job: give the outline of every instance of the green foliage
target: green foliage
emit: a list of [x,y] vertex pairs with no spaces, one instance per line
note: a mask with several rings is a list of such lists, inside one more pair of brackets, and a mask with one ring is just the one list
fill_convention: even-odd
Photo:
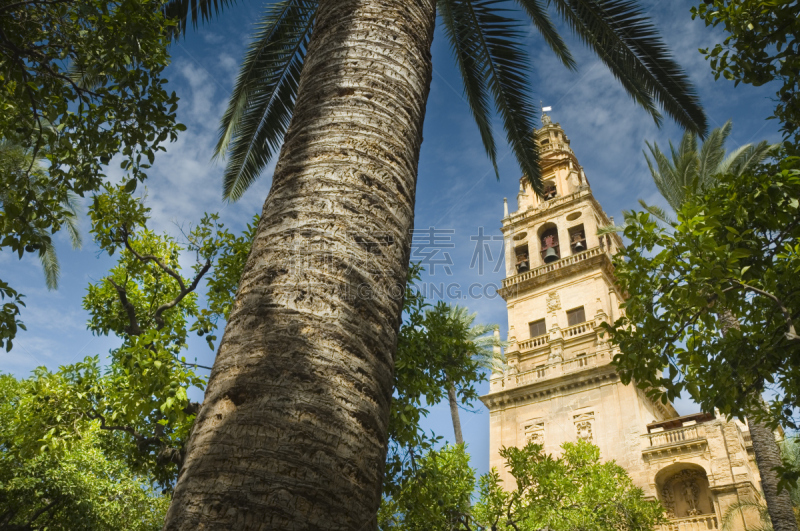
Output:
[[12,288],[5,281],[0,280],[0,301],[2,301],[2,307],[0,307],[0,349],[4,349],[8,352],[13,346],[13,340],[16,335],[18,329],[25,330],[25,326],[17,317],[20,313],[20,307],[24,307],[25,303],[21,300],[24,296],[20,294]]
[[[146,171],[166,142],[173,141],[184,126],[176,122],[177,95],[167,92],[163,71],[169,63],[167,34],[174,25],[163,16],[163,0],[87,0],[42,2],[37,0],[0,0],[0,189],[0,249],[7,248],[19,254],[37,252],[45,268],[49,287],[56,287],[59,266],[52,245],[52,235],[65,227],[78,244],[74,197],[97,191],[105,179],[105,167],[119,154],[122,168],[128,173],[128,192],[146,177]],[[13,330],[4,327],[4,335]]]
[[60,267],[48,230],[56,231],[63,225],[69,234],[74,248],[79,248],[82,243],[78,225],[78,217],[75,193],[68,192],[62,199],[60,204],[53,203],[52,208],[58,221],[58,227],[49,227],[34,215],[31,219],[28,215],[37,203],[54,202],[58,186],[43,167],[45,161],[44,152],[40,151],[38,157],[33,157],[33,151],[0,138],[0,174],[10,177],[19,182],[25,182],[29,193],[23,198],[11,187],[0,188],[0,248],[8,246],[22,258],[24,252],[37,253],[44,269],[46,282],[49,289],[57,289]]
[[461,529],[460,523],[471,510],[471,497],[476,485],[475,472],[469,465],[469,456],[462,445],[444,447],[438,450],[431,449],[417,461],[416,473],[391,497],[384,497],[378,516],[380,530],[428,531]]
[[387,459],[384,492],[391,495],[401,489],[413,475],[416,467],[415,459],[431,449],[441,438],[432,433],[427,435],[420,427],[420,422],[428,413],[426,407],[440,402],[445,399],[448,386],[452,383],[457,389],[463,403],[472,403],[478,396],[476,385],[485,378],[479,363],[472,355],[475,348],[469,337],[469,325],[450,319],[450,308],[441,302],[431,311],[426,311],[427,305],[419,291],[415,289],[414,282],[419,279],[420,267],[414,264],[410,269],[404,301],[404,318],[399,332],[395,363],[394,394],[390,411],[389,430],[389,453]]
[[485,530],[534,531],[547,528],[557,531],[604,531],[608,529],[648,531],[664,521],[663,509],[658,502],[644,499],[643,491],[635,486],[625,470],[614,462],[601,462],[599,448],[583,441],[563,444],[563,454],[559,459],[544,453],[541,445],[530,443],[523,448],[504,448],[500,452],[515,483],[506,487],[495,469],[478,479],[479,499],[474,506],[469,503],[475,487],[475,477],[462,445],[430,452],[420,461],[416,476],[396,497],[385,500],[378,517],[381,531],[401,530],[481,531]]
[[[125,445],[113,457],[122,460],[134,472],[168,487],[174,481],[198,405],[188,399],[189,388],[204,388],[205,378],[196,373],[198,366],[185,359],[189,331],[200,332],[213,350],[216,336],[208,334],[230,306],[253,231],[252,224],[244,236],[235,236],[223,227],[216,214],[206,214],[181,243],[168,236],[156,234],[145,226],[150,212],[141,199],[134,198],[123,187],[104,184],[103,193],[95,197],[89,210],[94,240],[101,250],[118,257],[118,262],[105,277],[89,286],[83,303],[90,316],[88,327],[93,333],[120,337],[120,347],[111,350],[105,364],[95,356],[61,368],[55,374],[39,368],[29,384],[38,407],[59,412],[36,427],[37,433],[29,449],[17,444],[19,451],[32,458],[40,452],[64,452],[88,430],[97,429],[111,433]],[[214,293],[206,307],[200,310],[196,291],[203,276]],[[179,259],[183,253],[193,254],[196,260],[188,277],[183,274]],[[218,256],[222,259],[221,267],[213,268]]]
[[[677,210],[689,198],[697,194],[703,189],[714,185],[719,176],[730,174],[738,176],[751,172],[769,156],[777,150],[778,145],[769,145],[765,140],[757,144],[744,144],[727,155],[725,148],[725,143],[732,129],[732,122],[728,121],[722,126],[711,131],[706,140],[699,148],[696,134],[686,131],[677,150],[670,140],[670,149],[669,158],[660,148],[657,143],[646,142],[650,155],[645,154],[645,158],[654,181],[662,195],[673,209]],[[671,223],[665,215],[658,216]],[[647,208],[653,208],[643,204]]]
[[800,52],[798,38],[800,34],[800,3],[788,0],[705,0],[692,10],[693,18],[698,17],[709,26],[722,26],[727,34],[723,42],[699,51],[705,54],[717,79],[721,76],[737,83],[743,82],[757,86],[774,81],[781,85],[776,92],[777,101],[773,117],[780,121],[785,135],[793,138],[795,145],[800,139],[800,62]]
[[[0,44],[0,137],[38,151],[43,148],[50,163],[49,175],[65,189],[81,194],[98,189],[104,177],[102,168],[119,152],[123,157],[122,167],[136,180],[143,180],[156,152],[164,149],[163,142],[174,139],[181,126],[174,121],[178,96],[166,92],[162,72],[169,62],[167,32],[172,24],[162,15],[162,0],[124,0],[112,3],[105,0],[81,0],[74,2],[39,2],[31,0],[21,2],[5,1],[0,8]],[[12,177],[5,185],[26,193],[25,183]],[[38,216],[51,214],[44,205]]]
[[[68,397],[57,390],[59,376],[41,372],[32,379],[18,381],[9,375],[0,375],[0,526],[4,529],[88,530],[109,530],[154,531],[160,529],[170,499],[155,492],[144,478],[134,473],[119,455],[126,451],[125,443],[108,432],[101,430],[98,422],[90,422],[79,428],[81,432],[59,448],[52,448],[47,443],[48,426],[63,421],[62,415],[70,416],[70,410],[59,400]],[[45,388],[40,384],[43,378],[53,384]],[[43,444],[44,451],[30,451]]]
[[[631,244],[615,257],[615,274],[622,289],[629,296],[623,305],[626,314],[607,329],[622,352],[614,359],[624,383],[635,381],[653,397],[671,401],[685,391],[706,411],[720,410],[724,415],[757,418],[774,427],[779,424],[797,428],[792,410],[800,405],[800,340],[793,325],[800,309],[800,204],[800,173],[797,158],[785,158],[779,166],[766,167],[754,174],[721,176],[718,185],[688,199],[677,211],[678,222],[667,228],[660,227],[647,212],[627,212],[625,234]],[[764,411],[759,397],[768,388],[775,396],[768,411]]]
[[[687,76],[672,58],[658,33],[637,3],[630,0],[557,0],[545,3],[538,0],[517,0],[520,10],[516,13],[499,0],[437,0],[437,7],[464,83],[465,93],[487,154],[496,171],[496,145],[490,117],[490,101],[501,118],[511,150],[535,190],[542,191],[536,147],[530,134],[536,115],[529,91],[530,58],[520,43],[522,29],[530,23],[541,32],[547,44],[566,67],[573,69],[576,64],[546,12],[550,4],[569,26],[598,55],[633,98],[649,112],[658,124],[661,120],[657,103],[683,127],[701,135],[707,130],[706,119]],[[259,176],[276,152],[287,129],[294,109],[299,80],[319,0],[285,0],[268,7],[258,27],[243,63],[222,122],[215,156],[229,156],[223,183],[223,196],[231,200],[237,200]],[[189,0],[173,0],[188,7]]]

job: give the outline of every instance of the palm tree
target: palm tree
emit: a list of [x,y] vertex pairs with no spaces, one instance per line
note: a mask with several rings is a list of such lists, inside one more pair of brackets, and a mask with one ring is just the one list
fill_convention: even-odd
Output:
[[[764,141],[754,144],[746,144],[727,154],[725,148],[725,142],[733,128],[730,120],[722,126],[711,131],[699,149],[697,135],[689,131],[685,132],[678,149],[670,142],[670,158],[655,144],[646,143],[653,160],[645,152],[645,158],[654,181],[660,193],[674,210],[678,210],[687,200],[709,187],[722,175],[731,174],[740,176],[752,170],[778,149],[778,144],[771,145]],[[661,209],[651,206],[640,200],[640,204],[663,221],[671,222],[670,217]]]
[[[203,402],[191,433],[165,529],[374,529],[379,504],[393,376],[393,360],[411,243],[417,170],[425,109],[432,74],[431,51],[437,8],[465,83],[465,92],[489,157],[495,162],[490,103],[494,103],[517,161],[536,191],[542,188],[531,130],[536,117],[528,90],[529,61],[519,42],[524,26],[495,0],[285,0],[268,7],[240,71],[222,126],[217,154],[226,154],[225,198],[236,199],[257,177],[281,146],[272,183]],[[636,3],[630,0],[551,0],[555,10],[612,71],[634,99],[660,121],[657,103],[682,126],[703,134],[706,120],[687,78]],[[544,0],[516,0],[567,68],[575,64],[549,17]],[[176,0],[166,8],[180,16],[212,11],[210,1]]]
[[[475,324],[477,313],[470,314],[468,308],[457,305],[438,307],[429,310],[429,313],[445,310],[447,314],[447,320],[454,325],[458,332],[460,345],[467,349],[467,354],[482,368],[492,372],[502,371],[505,364],[501,349],[507,343],[500,340],[499,331],[499,326],[495,324]],[[454,385],[448,379],[447,384],[448,397],[456,444],[463,444],[463,438],[458,407],[457,392]]]
[[[19,186],[15,191],[26,190],[25,198],[26,202],[51,202],[51,197],[61,195],[56,189],[56,185],[49,176],[43,164],[47,160],[44,152],[40,150],[34,155],[32,151],[6,139],[0,139],[0,172],[12,174],[14,182],[20,183],[25,182],[25,186]],[[42,265],[48,290],[57,290],[60,271],[60,267],[55,248],[47,231],[35,224],[25,228],[31,232],[31,242],[24,249],[28,252],[36,252]],[[74,249],[80,248],[82,244],[78,220],[78,196],[68,190],[56,207],[59,211],[57,215],[64,224]],[[9,187],[0,189],[0,208],[7,212],[11,211],[12,203],[19,203],[20,196],[12,196],[13,190]]]
[[774,531],[772,525],[767,507],[763,504],[754,500],[743,500],[732,504],[728,508],[722,518],[722,531],[731,531],[735,528],[739,527],[737,516],[744,518],[748,510],[756,512],[760,521],[754,526],[744,527],[750,531]]
[[[747,144],[726,155],[724,144],[731,131],[732,124],[729,120],[721,127],[713,130],[699,149],[696,134],[686,131],[678,149],[670,141],[670,158],[655,144],[646,143],[653,160],[644,153],[652,176],[659,190],[671,208],[677,211],[691,198],[712,186],[719,177],[726,174],[742,175],[752,170],[779,147],[763,141],[755,145]],[[773,433],[762,421],[750,415],[747,420],[769,514],[775,529],[781,531],[797,531],[797,524],[792,507],[791,498],[787,490],[777,493],[778,476],[773,469],[781,465],[781,454]],[[666,224],[674,226],[676,222],[662,209],[639,200],[640,204],[656,218]],[[720,313],[724,331],[739,326],[737,319],[723,308]],[[600,233],[623,230],[623,227],[604,227]]]

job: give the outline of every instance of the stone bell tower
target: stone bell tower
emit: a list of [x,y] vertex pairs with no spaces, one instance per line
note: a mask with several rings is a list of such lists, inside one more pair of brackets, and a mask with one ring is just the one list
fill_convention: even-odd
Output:
[[490,411],[490,463],[507,483],[511,479],[499,454],[500,447],[522,446],[532,439],[542,444],[546,453],[559,454],[562,443],[582,438],[598,446],[603,460],[615,460],[648,495],[662,500],[678,527],[673,531],[716,529],[726,507],[743,497],[757,496],[758,479],[746,426],[703,413],[679,418],[672,405],[653,401],[634,385],[623,385],[610,362],[616,353],[601,331],[601,323],[617,320],[622,296],[615,282],[611,257],[623,245],[618,235],[597,236],[597,228],[613,223],[595,199],[586,176],[562,128],[543,115],[541,128],[534,132],[540,149],[544,195],[540,199],[522,178],[516,212],[509,213],[506,203],[502,228],[505,243],[506,275],[500,293],[508,305],[509,337],[506,372],[491,374],[489,393],[481,398]]

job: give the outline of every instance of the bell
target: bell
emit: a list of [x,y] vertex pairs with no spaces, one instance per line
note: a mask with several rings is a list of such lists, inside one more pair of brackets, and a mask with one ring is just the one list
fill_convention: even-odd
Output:
[[573,246],[576,251],[580,251],[585,249],[586,248],[585,244],[583,240],[578,240],[580,241],[575,242]]
[[550,263],[559,259],[559,257],[554,247],[549,247],[546,251],[544,257],[544,263]]

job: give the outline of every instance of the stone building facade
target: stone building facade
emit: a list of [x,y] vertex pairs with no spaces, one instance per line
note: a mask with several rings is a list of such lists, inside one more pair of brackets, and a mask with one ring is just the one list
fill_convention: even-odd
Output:
[[[517,211],[510,214],[506,203],[502,228],[505,244],[507,274],[500,292],[507,303],[509,326],[506,372],[492,374],[489,393],[481,398],[490,411],[490,463],[506,481],[511,480],[498,451],[505,446],[521,446],[531,439],[541,443],[547,453],[558,454],[562,443],[582,438],[599,446],[602,458],[620,463],[647,496],[661,500],[670,518],[669,531],[696,531],[717,529],[727,508],[738,500],[761,500],[760,482],[746,425],[704,413],[679,417],[672,405],[653,401],[634,385],[623,385],[610,362],[616,353],[601,332],[601,323],[618,319],[622,295],[616,285],[611,257],[623,243],[616,235],[597,236],[597,228],[612,223],[592,194],[589,183],[562,128],[544,115],[542,128],[535,132],[540,149],[545,192],[541,199],[521,180]],[[736,531],[756,523],[756,514],[737,517]]]

